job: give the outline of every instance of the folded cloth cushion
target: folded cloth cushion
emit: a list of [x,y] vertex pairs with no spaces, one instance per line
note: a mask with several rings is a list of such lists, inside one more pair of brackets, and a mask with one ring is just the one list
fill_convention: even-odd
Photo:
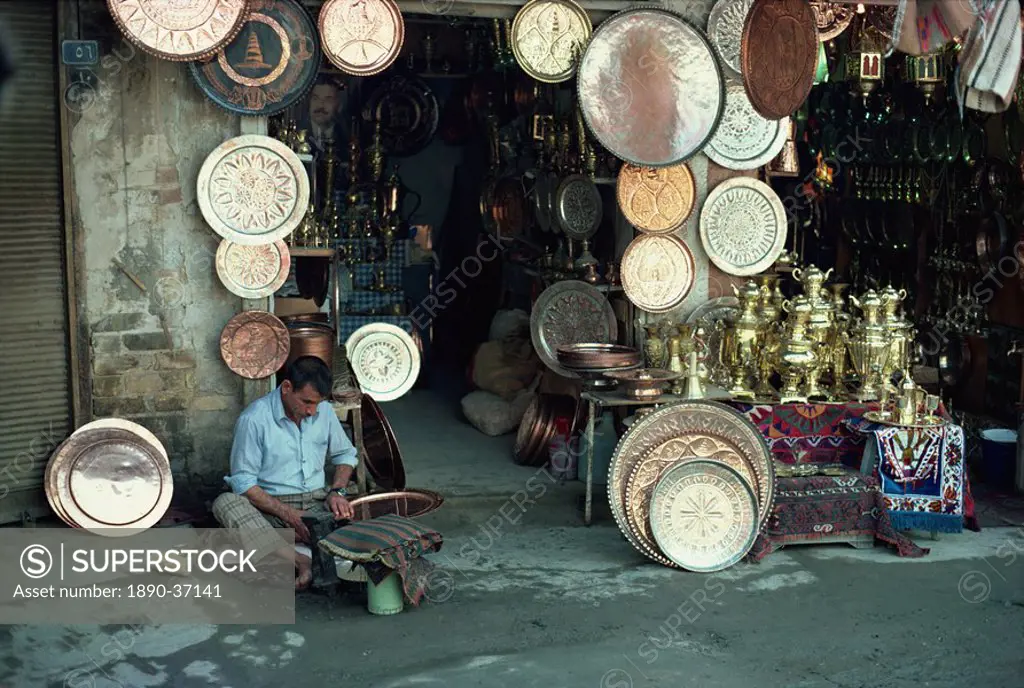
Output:
[[433,567],[431,562],[421,558],[424,553],[440,551],[444,540],[440,533],[424,528],[414,520],[392,514],[371,519],[355,522],[337,529],[317,542],[318,546],[324,552],[362,564],[371,580],[377,585],[392,572],[397,572],[402,579],[405,595],[412,604],[416,605],[426,592]]

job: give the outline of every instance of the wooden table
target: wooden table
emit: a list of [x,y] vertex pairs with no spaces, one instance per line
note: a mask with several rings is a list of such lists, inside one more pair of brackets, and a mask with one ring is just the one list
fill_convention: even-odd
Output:
[[653,400],[638,400],[626,397],[619,391],[608,391],[590,390],[582,392],[581,399],[588,404],[588,419],[585,431],[586,457],[586,489],[584,513],[584,524],[590,526],[592,521],[593,481],[593,445],[595,418],[599,410],[606,408],[623,407],[660,406],[686,401],[705,400],[726,401],[732,398],[725,390],[705,384],[705,396],[699,399],[691,399],[681,395],[665,394]]

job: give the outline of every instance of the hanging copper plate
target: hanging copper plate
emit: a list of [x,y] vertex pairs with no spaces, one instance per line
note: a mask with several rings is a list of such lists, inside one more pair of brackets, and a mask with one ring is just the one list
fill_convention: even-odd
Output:
[[382,145],[387,153],[399,157],[412,156],[424,149],[433,138],[439,124],[440,110],[437,98],[432,89],[421,79],[407,75],[396,75],[375,90],[368,99],[363,109],[363,120],[373,125],[380,121]]
[[529,0],[516,14],[509,39],[516,60],[525,73],[538,81],[549,83],[559,83],[570,79],[576,71],[577,61],[591,37],[592,25],[588,13],[573,0]]
[[815,15],[819,41],[826,42],[836,38],[846,31],[852,22],[856,14],[855,7],[832,2],[828,2],[817,0],[811,0],[810,4]]
[[674,232],[686,222],[694,208],[696,191],[693,173],[686,163],[664,168],[641,167],[626,163],[620,169],[617,180],[617,200],[624,217],[640,231],[653,234]]
[[788,231],[788,218],[781,200],[771,186],[751,177],[734,177],[716,186],[708,196],[701,211],[699,232],[703,246],[711,261],[720,269],[730,275],[747,276],[762,273],[773,265],[784,249]]
[[263,379],[276,373],[286,361],[290,350],[290,334],[288,328],[273,314],[263,311],[245,311],[234,316],[223,329],[220,338],[220,348],[222,359],[233,372],[247,379]]
[[405,490],[376,493],[354,499],[350,503],[354,510],[355,520],[363,520],[388,515],[396,515],[408,518],[415,518],[434,512],[444,504],[444,497],[439,493],[428,490],[411,488]]
[[290,252],[286,242],[279,240],[273,243],[256,246],[238,244],[224,239],[219,246],[216,255],[216,266],[218,275],[226,288],[233,293],[243,298],[254,299],[264,298],[273,294],[288,280],[291,264]]
[[157,449],[131,431],[115,429],[92,429],[70,437],[54,457],[52,479],[55,485],[57,498],[69,517],[82,528],[110,536],[129,536],[141,529],[149,528],[159,522],[169,506],[173,495],[173,485],[169,463]]
[[712,48],[702,33],[672,12],[651,8],[636,8],[619,12],[602,22],[594,33],[580,64],[577,77],[579,100],[585,122],[601,145],[620,159],[640,166],[665,167],[686,161],[704,147],[716,128],[725,104],[721,68]]
[[322,37],[324,51],[330,61],[342,71],[355,76],[372,76],[385,70],[396,60],[403,46],[405,34],[404,20],[400,9],[393,0],[327,0],[320,11],[319,20],[319,30]]
[[111,15],[125,37],[144,51],[159,58],[172,61],[193,61],[214,54],[233,40],[244,26],[249,10],[247,0],[180,0],[170,3],[165,0],[107,0]]
[[319,37],[313,19],[297,0],[249,0],[251,12],[239,35],[216,54],[216,58],[189,63],[189,70],[201,89],[211,101],[230,112],[246,116],[269,116],[280,113],[298,102],[311,90],[317,79],[322,59]]
[[498,239],[509,239],[522,235],[527,225],[527,205],[521,182],[518,177],[504,177],[496,183],[493,193],[493,199],[490,210],[493,221],[493,227]]
[[564,234],[571,239],[580,240],[590,239],[599,228],[603,215],[603,203],[600,193],[592,180],[583,175],[570,175],[562,180],[555,195],[556,218]]
[[271,137],[259,135],[241,135],[222,143],[205,160],[198,174],[197,199],[202,215],[211,228],[223,238],[242,245],[264,245],[284,239],[302,222],[309,204],[310,182],[305,166],[291,148]]
[[568,344],[599,343],[613,343],[618,335],[616,315],[606,297],[594,286],[578,280],[564,280],[545,289],[534,303],[531,314],[531,336],[534,347],[539,357],[551,370],[565,377],[574,378],[579,377],[559,364],[557,353],[559,347]]
[[387,490],[405,490],[406,477],[400,451],[396,439],[389,423],[379,404],[368,395],[362,395],[361,408],[366,468],[378,487]]
[[378,401],[391,401],[405,395],[415,384],[419,375],[421,363],[419,350],[414,340],[404,329],[391,324],[378,322],[364,325],[351,334],[345,344],[346,354],[364,394],[371,396]]
[[669,471],[658,484],[653,495],[650,514],[651,528],[660,550],[677,565],[689,571],[708,573],[719,571],[739,562],[749,551],[755,542],[758,532],[756,499],[750,487],[736,471],[724,464],[709,461],[699,462],[695,461],[677,466]]
[[695,282],[696,266],[692,253],[685,243],[675,235],[641,235],[632,240],[624,252],[620,266],[621,283],[628,299],[640,309],[650,313],[663,313],[678,307],[689,294]]
[[764,438],[759,431],[747,418],[730,407],[714,401],[686,401],[661,406],[635,422],[620,440],[613,454],[609,469],[608,490],[611,509],[619,528],[630,542],[640,551],[644,551],[641,544],[629,527],[626,517],[626,493],[628,480],[636,466],[651,450],[674,438],[701,433],[720,438],[738,448],[738,453],[749,461],[765,479],[763,484],[768,487],[769,497],[756,506],[763,511],[765,520],[771,512],[775,488],[775,472],[774,461]]
[[812,87],[817,66],[818,48],[817,19],[807,0],[756,0],[746,19],[741,48],[742,77],[751,104],[765,118],[779,120],[795,112],[805,101]]

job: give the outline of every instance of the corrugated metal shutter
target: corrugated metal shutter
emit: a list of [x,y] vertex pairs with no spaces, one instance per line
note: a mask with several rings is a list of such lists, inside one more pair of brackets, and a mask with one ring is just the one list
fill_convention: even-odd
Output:
[[16,71],[12,82],[7,85],[0,110],[0,389],[0,521],[9,522],[32,505],[46,504],[41,482],[51,450],[67,435],[71,424],[71,407],[62,176],[56,36],[56,4],[48,0],[3,0],[0,4],[0,23],[5,27]]

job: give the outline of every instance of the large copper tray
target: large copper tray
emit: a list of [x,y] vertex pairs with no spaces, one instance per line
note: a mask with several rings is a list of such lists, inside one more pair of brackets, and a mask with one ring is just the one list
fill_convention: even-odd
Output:
[[611,305],[600,291],[588,283],[576,280],[565,280],[548,287],[534,303],[531,315],[531,334],[534,347],[541,360],[552,370],[562,376],[572,378],[579,377],[559,363],[557,352],[559,347],[568,344],[599,343],[614,343],[618,336],[617,321]]
[[788,220],[783,203],[771,186],[751,177],[734,177],[716,186],[707,197],[701,212],[699,229],[702,243],[711,261],[720,269],[730,275],[747,276],[763,272],[773,265],[784,249],[788,230]]
[[113,19],[127,39],[144,51],[162,59],[173,61],[188,61],[197,60],[216,53],[233,40],[242,29],[249,13],[249,3],[245,0],[178,0],[172,3],[158,0],[108,0],[108,6]]
[[752,106],[763,116],[770,119],[781,119],[798,110],[810,93],[817,67],[819,45],[816,15],[807,0],[756,0],[746,19],[741,48],[742,77]]
[[129,536],[141,529],[149,528],[160,521],[170,504],[173,493],[173,485],[169,463],[159,450],[131,431],[111,428],[98,428],[73,435],[60,446],[51,459],[52,467],[49,478],[55,493],[54,498],[72,522],[83,528],[109,536]]
[[420,352],[414,340],[403,328],[387,323],[378,322],[364,325],[351,334],[345,344],[346,355],[364,394],[372,397],[378,401],[392,401],[406,394],[415,384],[419,376],[421,364]]
[[239,244],[223,239],[216,253],[216,266],[218,275],[226,288],[233,293],[246,299],[259,299],[275,294],[287,280],[291,266],[290,250],[285,242],[280,240],[269,244],[254,246]]
[[223,328],[220,339],[220,352],[225,364],[236,374],[249,379],[261,379],[271,376],[281,368],[287,360],[290,350],[290,334],[288,328],[273,314],[263,311],[245,311],[234,316]]
[[394,0],[327,0],[322,7],[319,16],[319,31],[322,38],[324,52],[329,60],[342,71],[355,76],[371,76],[384,71],[396,60],[404,44],[405,28],[403,16]]
[[230,112],[245,116],[269,116],[280,113],[299,102],[311,90],[317,79],[322,61],[322,52],[316,25],[306,9],[296,0],[249,0],[251,12],[239,35],[219,51],[214,58],[189,63],[189,69],[196,82],[211,101]]
[[366,468],[378,487],[387,490],[404,490],[406,485],[406,477],[400,450],[390,424],[378,403],[371,396],[363,394],[361,404]]
[[674,13],[657,8],[636,8],[619,12],[603,22],[595,32],[582,58],[577,77],[579,100],[585,122],[602,146],[624,161],[643,166],[664,167],[684,162],[704,148],[717,126],[725,103],[721,68],[711,46],[702,33]]
[[154,446],[164,459],[169,461],[168,453],[162,442],[147,428],[137,423],[121,418],[102,418],[87,423],[73,432],[72,437],[86,431],[97,429],[118,429],[135,433],[144,441]]
[[628,245],[623,255],[620,266],[621,280],[627,298],[640,309],[650,313],[664,313],[681,305],[692,289],[696,276],[696,265],[692,253],[686,244],[676,236],[665,234],[660,235],[646,234],[637,237]]
[[[764,512],[758,526],[763,526],[772,507],[775,488],[775,467],[767,443],[759,431],[747,418],[730,407],[714,401],[687,401],[662,406],[635,422],[619,441],[610,463],[608,484],[609,500],[612,512],[621,531],[638,550],[646,553],[639,539],[630,529],[626,514],[628,480],[636,466],[650,451],[675,438],[701,433],[723,439],[737,448],[737,452],[749,461],[765,479],[762,484],[767,487],[767,497],[759,501],[758,508]],[[716,451],[717,444],[708,446],[710,452]]]
[[675,166],[663,168],[640,167],[629,164],[624,164],[618,173],[616,195],[622,213],[629,222],[640,231],[653,234],[670,233],[678,229],[687,221],[695,205],[696,187],[693,174],[686,162]]
[[659,482],[652,499],[650,515],[651,528],[660,550],[677,565],[689,571],[708,573],[719,571],[739,562],[749,551],[756,539],[758,532],[756,499],[750,487],[738,473],[727,465],[718,462],[707,461],[682,464],[670,470]]
[[424,489],[410,488],[405,490],[376,493],[356,498],[350,502],[354,510],[355,520],[364,520],[390,514],[411,518],[422,516],[435,511],[443,505],[444,497],[439,493]]
[[298,227],[304,218],[310,199],[310,183],[306,168],[293,150],[274,138],[260,135],[241,135],[222,143],[205,160],[199,172],[197,187],[197,201],[203,217],[213,230],[223,238],[244,245],[263,245],[283,239]]

